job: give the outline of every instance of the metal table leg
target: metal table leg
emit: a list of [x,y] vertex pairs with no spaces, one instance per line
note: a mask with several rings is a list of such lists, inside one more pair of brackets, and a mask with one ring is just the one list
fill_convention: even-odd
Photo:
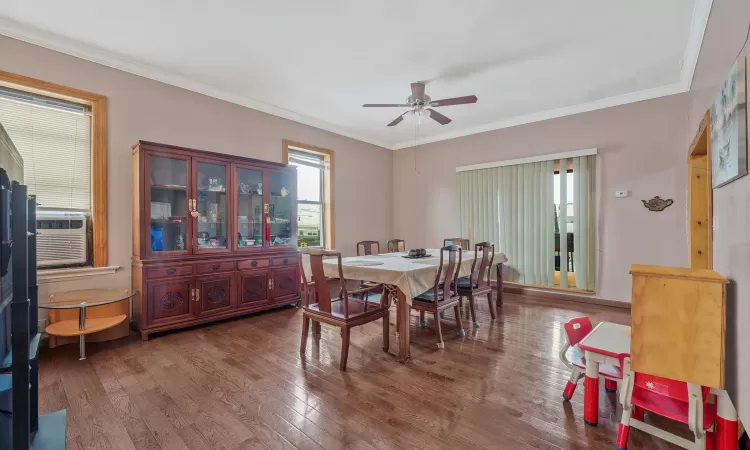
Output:
[[[79,330],[84,330],[86,322],[86,311],[87,303],[83,301],[79,306]],[[85,335],[81,334],[79,337],[79,360],[86,360],[85,341]]]

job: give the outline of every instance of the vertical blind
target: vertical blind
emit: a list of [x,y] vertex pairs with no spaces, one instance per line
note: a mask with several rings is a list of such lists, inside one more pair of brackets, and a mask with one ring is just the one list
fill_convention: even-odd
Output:
[[596,173],[596,160],[594,155],[573,158],[573,171],[575,175],[573,190],[574,194],[574,250],[573,254],[577,288],[593,291],[595,290],[596,259],[595,230],[595,205],[596,191],[595,187]]
[[472,242],[488,241],[498,244],[498,249],[507,255],[510,281],[538,285],[554,285],[554,222],[553,181],[554,161],[546,161],[459,172],[457,176],[457,186],[459,209],[459,225],[461,236],[466,237]]
[[37,196],[37,203],[43,208],[89,211],[91,204],[91,114],[87,107],[74,103],[0,87],[0,120],[24,161],[24,182],[29,188],[29,193]]
[[[458,223],[461,236],[475,243],[485,241],[496,243],[497,249],[508,256],[508,281],[531,285],[550,286],[555,285],[555,210],[555,159],[459,171],[457,177]],[[560,184],[559,233],[560,287],[568,287],[568,254],[572,254],[576,288],[594,291],[596,267],[595,238],[595,155],[572,157],[573,179],[569,184],[567,174],[568,158],[560,159]],[[573,241],[568,249],[568,222],[572,222]],[[568,218],[568,192],[572,192],[572,217]]]

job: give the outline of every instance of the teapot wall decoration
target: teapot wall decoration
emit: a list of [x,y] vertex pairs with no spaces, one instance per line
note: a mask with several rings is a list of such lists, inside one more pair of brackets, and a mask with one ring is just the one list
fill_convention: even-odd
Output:
[[672,199],[663,199],[658,196],[656,196],[648,201],[642,200],[645,207],[651,211],[658,212],[662,211],[674,203]]

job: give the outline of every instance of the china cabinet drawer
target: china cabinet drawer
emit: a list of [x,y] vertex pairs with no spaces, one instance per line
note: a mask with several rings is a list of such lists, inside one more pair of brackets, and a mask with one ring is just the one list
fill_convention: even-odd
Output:
[[147,278],[150,279],[180,276],[193,275],[193,265],[183,265],[181,266],[168,266],[156,268],[147,269]]
[[232,260],[231,262],[219,262],[199,264],[196,265],[198,275],[199,274],[205,274],[222,272],[233,271],[235,268],[235,264]]
[[273,267],[293,265],[298,265],[298,255],[292,256],[287,256],[276,258],[271,259],[271,264]]
[[269,259],[248,259],[246,260],[242,260],[238,261],[238,270],[243,270],[263,268],[267,268],[269,265]]

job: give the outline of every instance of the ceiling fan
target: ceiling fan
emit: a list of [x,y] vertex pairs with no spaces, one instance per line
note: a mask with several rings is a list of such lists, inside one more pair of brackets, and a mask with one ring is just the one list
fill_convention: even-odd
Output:
[[465,104],[476,103],[478,99],[475,95],[437,100],[433,101],[429,96],[425,94],[425,82],[416,82],[411,84],[411,89],[412,95],[407,98],[407,103],[401,104],[364,104],[363,107],[407,107],[411,108],[387,125],[394,126],[403,121],[406,116],[413,116],[418,119],[422,117],[429,117],[443,125],[450,123],[451,119],[431,108],[446,106]]

